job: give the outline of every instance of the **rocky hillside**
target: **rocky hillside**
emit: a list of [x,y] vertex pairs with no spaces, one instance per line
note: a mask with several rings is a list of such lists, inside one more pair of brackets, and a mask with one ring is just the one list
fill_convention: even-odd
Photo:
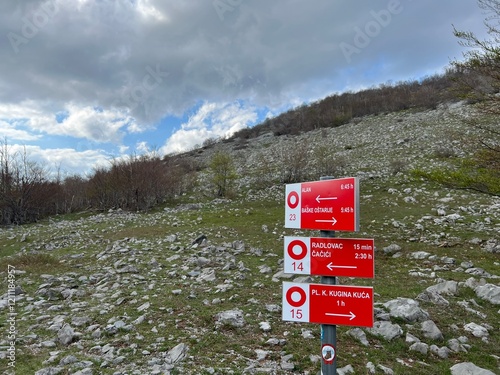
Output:
[[343,237],[375,238],[375,279],[340,278],[339,284],[373,286],[375,295],[375,323],[373,328],[339,326],[337,336],[338,374],[496,374],[500,372],[500,257],[500,198],[465,190],[453,190],[413,177],[411,171],[449,164],[470,152],[462,141],[473,134],[461,119],[474,114],[471,107],[458,104],[424,112],[408,111],[355,119],[345,126],[314,131],[295,136],[276,137],[269,133],[252,140],[235,139],[198,150],[186,156],[204,164],[218,149],[233,155],[239,176],[231,199],[212,199],[207,171],[200,171],[195,191],[154,212],[138,213],[116,211],[56,217],[38,224],[0,228],[0,275],[2,282],[0,356],[2,374],[318,374],[321,366],[319,325],[287,322],[281,320],[282,281],[319,282],[318,278],[283,273],[283,236],[288,235],[313,236],[318,232],[284,229],[284,185],[272,182],[278,179],[318,180],[321,175],[360,177],[360,233],[336,233]]
[[187,156],[203,164],[207,164],[215,152],[223,152],[232,154],[240,176],[238,190],[254,185],[255,181],[273,181],[278,175],[286,179],[288,172],[296,168],[303,178],[299,181],[318,179],[323,174],[329,172],[341,176],[357,176],[363,178],[385,178],[417,168],[428,170],[447,163],[447,159],[458,158],[468,155],[471,151],[464,139],[470,138],[479,132],[463,124],[464,120],[473,114],[473,107],[459,103],[441,105],[436,110],[420,111],[405,111],[355,118],[349,124],[334,128],[323,128],[293,136],[289,135],[275,136],[271,133],[266,133],[255,139],[232,139],[193,151]]

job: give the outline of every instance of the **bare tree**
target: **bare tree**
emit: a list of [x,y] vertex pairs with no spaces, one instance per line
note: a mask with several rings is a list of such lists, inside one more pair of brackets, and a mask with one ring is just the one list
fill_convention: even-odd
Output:
[[490,38],[485,40],[479,38],[472,31],[460,31],[454,28],[454,35],[460,39],[459,43],[468,49],[463,55],[464,59],[452,61],[452,66],[457,74],[458,88],[463,97],[473,103],[481,116],[463,119],[468,125],[478,130],[480,135],[474,138],[475,143],[474,157],[463,165],[462,171],[465,176],[461,179],[461,187],[469,188],[494,194],[500,194],[500,125],[498,121],[500,114],[500,0],[478,0],[478,6],[486,12],[486,18],[484,22],[488,34]]
[[21,224],[35,221],[46,215],[56,213],[58,208],[55,200],[59,192],[57,182],[51,182],[48,178],[48,171],[40,164],[29,159],[26,149],[25,147],[22,152],[11,152],[6,139],[1,143],[0,152],[0,190],[2,194],[0,196],[0,219],[2,224]]

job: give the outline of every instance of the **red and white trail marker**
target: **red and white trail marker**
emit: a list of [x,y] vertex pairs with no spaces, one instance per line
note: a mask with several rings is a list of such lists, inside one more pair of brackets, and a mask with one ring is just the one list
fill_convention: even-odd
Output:
[[370,278],[374,278],[374,239],[313,237],[287,237],[284,238],[284,273],[312,275],[353,277]]
[[283,282],[282,308],[282,320],[287,321],[316,323],[320,324],[356,326],[365,327],[373,327],[374,318],[373,295],[373,287],[350,286],[346,286],[322,284],[314,284]]
[[358,178],[354,177],[346,178],[291,184],[286,185],[285,220],[285,228],[343,231],[359,231],[359,185]]

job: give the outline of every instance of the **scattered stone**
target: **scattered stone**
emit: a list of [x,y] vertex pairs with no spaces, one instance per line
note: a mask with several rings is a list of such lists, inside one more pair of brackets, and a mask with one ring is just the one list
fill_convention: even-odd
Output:
[[124,267],[120,268],[119,268],[115,271],[119,274],[133,273],[134,274],[139,273],[139,271],[137,267],[133,265],[125,265]]
[[453,295],[457,295],[458,291],[458,282],[454,281],[445,281],[438,284],[428,287],[426,290],[430,292],[436,292],[439,294]]
[[49,368],[44,368],[39,370],[35,372],[35,375],[56,375],[62,373],[63,370],[64,372],[64,368],[60,367],[47,367]]
[[389,311],[391,317],[401,318],[411,323],[414,322],[419,322],[427,320],[429,318],[429,314],[425,311],[420,308],[418,302],[412,299],[399,297],[399,298],[389,301],[383,304]]
[[254,350],[257,356],[256,360],[258,361],[262,361],[265,360],[270,352],[269,351],[258,349],[256,349]]
[[418,342],[420,342],[420,339],[419,339],[415,336],[408,332],[407,332],[405,340],[406,343],[411,344]]
[[440,216],[444,216],[446,215],[446,211],[444,209],[440,208],[438,208],[437,211],[437,215]]
[[167,236],[165,239],[166,242],[170,242],[172,243],[176,241],[177,240],[177,236],[174,234]]
[[57,332],[58,340],[59,342],[64,345],[68,345],[72,343],[75,337],[75,332],[72,327],[68,324],[64,324],[62,328]]
[[461,352],[467,352],[467,350],[461,343],[458,339],[449,339],[447,343],[448,347],[454,352],[456,353]]
[[360,328],[354,328],[347,331],[347,334],[359,341],[359,342],[365,346],[369,346],[369,343],[366,336],[365,332]]
[[409,255],[410,258],[420,260],[428,258],[431,254],[427,252],[423,251],[417,251],[419,252],[414,252],[410,254]]
[[438,340],[440,341],[444,339],[442,332],[439,329],[435,323],[431,320],[427,320],[427,321],[422,322],[422,332],[424,337],[434,340]]
[[500,253],[500,241],[497,241],[499,240],[492,238],[494,239],[489,239],[484,246],[484,250],[491,253]]
[[269,322],[265,321],[266,322],[260,322],[259,324],[259,328],[264,332],[269,332],[271,330],[271,326]]
[[52,347],[55,347],[56,345],[56,343],[55,342],[51,340],[46,340],[48,341],[44,341],[39,344],[41,345],[39,346],[48,348]]
[[313,339],[316,337],[312,334],[311,330],[303,329],[300,330],[302,331],[301,333],[303,338],[306,339]]
[[451,371],[451,375],[495,375],[492,371],[485,369],[481,368],[470,362],[462,362],[464,363],[460,363],[456,364],[450,368]]
[[281,361],[281,366],[280,364],[281,369],[286,370],[290,370],[288,371],[294,370],[295,366],[292,362],[290,362],[293,357],[293,354],[290,354],[282,356]]
[[451,351],[448,347],[444,346],[443,347],[439,347],[436,345],[431,345],[430,348],[431,353],[432,353],[443,359],[449,358],[448,357],[451,352]]
[[246,324],[243,315],[243,311],[239,309],[232,309],[234,310],[229,310],[218,313],[215,317],[217,322],[215,324],[217,328],[223,326],[242,327]]
[[213,268],[206,268],[202,270],[201,274],[197,277],[197,281],[201,283],[207,282],[211,282],[216,280],[216,276],[215,271]]
[[382,336],[385,340],[390,341],[401,336],[403,334],[403,330],[401,328],[398,324],[392,324],[391,322],[383,321],[376,321],[373,326],[373,328],[366,329],[373,334],[376,335]]
[[355,373],[354,369],[351,365],[347,365],[341,368],[337,368],[337,375],[344,375],[353,374]]
[[469,323],[464,325],[464,329],[469,332],[471,332],[473,336],[478,337],[488,337],[489,334],[487,328],[481,325],[474,323]]
[[281,306],[276,304],[267,304],[266,303],[265,308],[268,312],[274,312],[276,313],[281,312]]
[[83,369],[72,374],[73,375],[93,375],[93,371],[92,368],[86,368],[84,369]]
[[286,340],[284,339],[272,338],[266,341],[267,346],[268,345],[274,346],[278,346],[278,345],[282,346],[286,344]]
[[148,302],[147,302],[143,304],[138,307],[137,310],[139,312],[145,311],[146,310],[150,307],[150,303]]
[[367,370],[369,374],[374,374],[376,373],[376,369],[375,365],[372,362],[368,362],[366,365]]
[[490,274],[482,268],[478,267],[474,267],[466,270],[465,269],[465,273],[476,276],[487,277],[485,278],[490,278],[493,276]]
[[189,349],[189,348],[186,344],[182,343],[180,343],[170,350],[168,352],[166,358],[166,362],[170,364],[174,364],[179,362],[183,360],[186,356]]
[[471,268],[475,265],[471,262],[469,261],[465,261],[461,263],[460,266],[465,269]]
[[484,284],[486,285],[482,285],[475,288],[476,295],[480,298],[486,300],[495,305],[500,305],[500,286],[499,286],[492,284]]
[[469,301],[461,301],[457,302],[457,305],[464,307],[464,309],[470,312],[475,314],[483,319],[487,319],[487,315],[486,314],[474,309],[470,307],[471,302],[474,302],[474,305],[478,306],[477,305],[473,299]]
[[383,374],[388,375],[394,375],[394,371],[390,368],[380,364],[376,366],[378,367],[376,368],[380,369],[383,373]]
[[435,290],[428,290],[428,289],[416,296],[416,299],[425,302],[429,302],[438,305],[446,306],[449,305],[449,301],[447,300],[443,297]]
[[199,236],[191,243],[192,247],[194,245],[200,245],[205,241],[207,241],[207,236],[203,234]]
[[395,244],[392,244],[388,246],[383,248],[383,252],[388,255],[391,255],[396,253],[400,251],[401,251],[401,247],[399,245]]
[[428,344],[420,342],[416,342],[410,346],[409,350],[418,352],[424,355],[426,355],[428,351]]
[[85,316],[76,316],[72,318],[71,324],[74,326],[78,327],[83,326],[89,323],[91,320],[89,317]]
[[69,355],[60,360],[59,365],[59,366],[63,366],[74,363],[78,362],[78,360],[75,356],[71,355]]

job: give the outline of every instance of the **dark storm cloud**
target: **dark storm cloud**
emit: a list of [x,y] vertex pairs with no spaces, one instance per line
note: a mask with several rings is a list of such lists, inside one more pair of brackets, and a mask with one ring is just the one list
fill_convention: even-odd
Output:
[[64,0],[32,1],[4,0],[0,6],[0,103],[20,103],[24,101],[34,101],[47,110],[60,110],[69,102],[80,106],[123,107],[142,124],[150,124],[169,113],[180,114],[200,101],[215,102],[233,101],[237,99],[250,100],[257,105],[282,106],[294,100],[309,100],[346,88],[356,88],[387,80],[418,76],[443,67],[452,58],[460,56],[461,49],[452,34],[452,25],[481,32],[482,17],[475,1],[413,1],[407,0],[338,2],[329,0],[306,1],[216,0],[165,1],[155,0]]

